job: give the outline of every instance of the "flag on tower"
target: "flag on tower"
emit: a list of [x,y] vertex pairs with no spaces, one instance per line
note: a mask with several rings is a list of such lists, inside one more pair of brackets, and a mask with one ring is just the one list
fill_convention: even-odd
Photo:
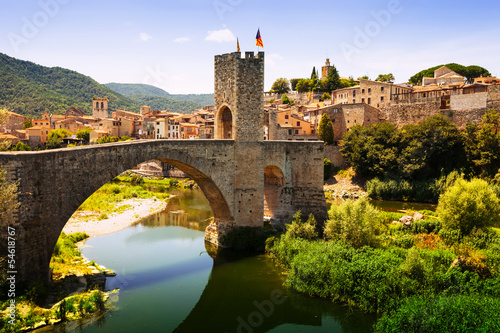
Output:
[[263,44],[260,32],[260,28],[259,27],[256,37],[256,46],[262,47],[263,49]]
[[237,37],[237,52],[241,52],[240,47],[239,40]]

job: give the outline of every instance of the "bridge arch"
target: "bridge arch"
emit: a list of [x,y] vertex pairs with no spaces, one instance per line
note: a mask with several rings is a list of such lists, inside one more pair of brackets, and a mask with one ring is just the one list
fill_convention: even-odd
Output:
[[269,165],[264,168],[264,215],[266,218],[270,218],[276,221],[277,225],[282,225],[286,222],[286,218],[289,214],[290,210],[291,194],[289,190],[291,180],[286,178],[281,168],[275,165]]

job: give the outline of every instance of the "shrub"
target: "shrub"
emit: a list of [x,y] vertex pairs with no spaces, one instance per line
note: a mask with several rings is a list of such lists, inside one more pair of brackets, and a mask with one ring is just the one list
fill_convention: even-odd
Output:
[[316,225],[317,223],[313,215],[314,214],[310,214],[306,222],[302,222],[300,209],[292,218],[291,223],[286,224],[286,236],[293,238],[301,238],[311,240],[317,238],[318,234],[316,230]]
[[379,319],[375,327],[375,332],[379,333],[390,332],[423,333],[427,332],[438,333],[452,332],[456,333],[481,332],[500,332],[500,313],[498,309],[500,306],[500,298],[487,297],[483,296],[473,296],[455,295],[457,296],[428,298],[421,296],[409,298],[396,310],[385,314]]
[[328,212],[329,218],[325,225],[324,234],[327,239],[336,240],[340,240],[349,244],[357,248],[364,246],[377,246],[379,242],[377,238],[381,231],[382,225],[380,224],[379,211],[372,206],[366,198],[362,198],[355,201],[350,200],[338,206],[333,204]]
[[438,205],[437,211],[442,220],[444,228],[450,230],[458,230],[465,236],[469,234],[474,228],[482,228],[495,225],[499,218],[500,211],[499,200],[486,181],[478,179],[474,179],[469,182],[462,179],[460,179],[440,197]]

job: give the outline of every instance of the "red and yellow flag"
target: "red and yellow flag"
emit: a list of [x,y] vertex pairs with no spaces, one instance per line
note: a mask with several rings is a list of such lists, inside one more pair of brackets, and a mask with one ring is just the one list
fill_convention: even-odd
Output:
[[238,37],[237,40],[237,52],[241,52],[239,41]]
[[260,32],[260,30],[259,28],[256,36],[256,46],[262,47],[263,49],[263,44]]

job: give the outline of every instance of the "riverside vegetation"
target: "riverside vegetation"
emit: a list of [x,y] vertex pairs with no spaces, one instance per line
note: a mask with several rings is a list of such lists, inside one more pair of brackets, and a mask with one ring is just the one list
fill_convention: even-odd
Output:
[[[110,271],[95,263],[84,260],[78,248],[78,243],[88,238],[88,234],[78,233],[67,235],[63,232],[56,243],[50,263],[53,281],[49,286],[39,282],[21,288],[16,298],[16,315],[15,326],[8,323],[9,317],[6,315],[10,301],[4,291],[8,289],[6,271],[2,270],[0,278],[0,310],[2,314],[0,322],[0,332],[19,332],[29,330],[33,328],[86,317],[101,313],[109,309],[109,305],[105,302],[110,294],[102,291],[104,287],[104,275]],[[165,191],[170,188],[192,188],[194,183],[189,178],[181,181],[173,179],[147,179],[131,173],[126,173],[117,177],[111,182],[104,185],[91,196],[79,207],[78,211],[91,211],[101,219],[105,219],[110,214],[127,210],[131,206],[123,205],[116,205],[121,201],[133,198],[153,198],[157,200],[165,200],[171,196]],[[85,286],[82,291],[72,296],[68,296],[79,287],[79,278],[85,278]],[[12,189],[3,192],[12,193]],[[0,176],[4,177],[5,171]]]
[[500,211],[498,198],[490,185],[485,180],[475,179],[470,181],[459,179],[440,196],[437,212],[421,211],[425,218],[408,225],[390,223],[404,214],[381,212],[371,206],[366,198],[347,202],[339,206],[333,205],[329,211],[329,218],[324,227],[322,239],[317,237],[313,219],[303,222],[299,213],[295,215],[284,234],[267,239],[266,249],[287,272],[286,285],[296,291],[312,296],[324,297],[365,311],[379,313],[379,318],[374,328],[376,332],[500,332],[500,315],[497,310],[500,303],[500,233],[493,226],[497,226]]

